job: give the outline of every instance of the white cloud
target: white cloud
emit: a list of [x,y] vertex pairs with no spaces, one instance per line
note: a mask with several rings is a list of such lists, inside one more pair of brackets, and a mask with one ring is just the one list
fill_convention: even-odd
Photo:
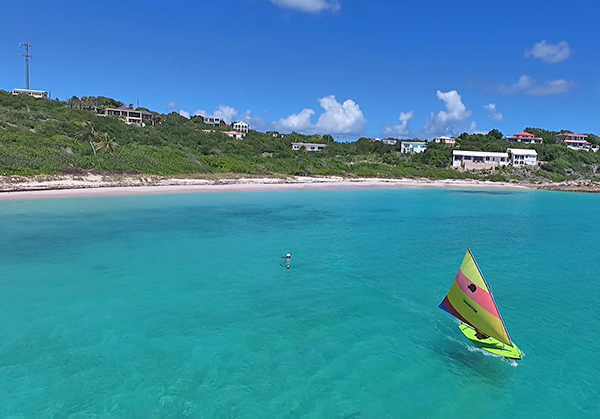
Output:
[[274,122],[275,127],[280,130],[285,131],[296,131],[298,132],[309,131],[313,126],[310,121],[310,117],[316,113],[311,109],[305,108],[298,114],[293,114],[285,118],[282,118],[278,121]]
[[298,114],[294,114],[275,122],[274,125],[277,129],[284,131],[294,131],[308,133],[317,133],[336,135],[349,135],[362,133],[367,122],[358,104],[349,99],[341,103],[337,102],[334,95],[330,95],[319,99],[319,103],[325,111],[320,115],[316,125],[311,123],[310,119],[315,113],[314,109],[305,108]]
[[328,10],[332,12],[336,12],[340,10],[341,6],[338,0],[269,0],[274,4],[280,7],[285,8],[297,10],[302,12],[313,13],[317,13]]
[[497,112],[496,106],[497,105],[493,103],[489,103],[489,104],[482,106],[489,111],[488,116],[491,119],[493,119],[497,121],[503,121],[504,119],[503,114],[499,112]]
[[499,93],[504,95],[524,93],[524,94],[532,96],[542,96],[559,94],[571,90],[574,82],[562,79],[548,81],[543,84],[538,84],[532,77],[523,74],[516,83],[508,84],[501,84],[496,87],[496,89]]
[[444,135],[457,135],[457,131],[455,125],[461,123],[471,116],[472,111],[468,110],[462,102],[461,96],[454,90],[447,92],[442,92],[438,90],[437,93],[438,99],[444,101],[447,111],[440,111],[436,116],[432,112],[430,117],[425,123],[421,129],[422,137],[429,138]]
[[567,42],[563,41],[556,44],[547,44],[545,40],[535,44],[531,50],[526,50],[524,56],[539,59],[547,63],[557,63],[565,60],[571,55],[571,50]]
[[401,124],[385,124],[383,134],[384,136],[401,137],[405,137],[410,136],[411,130],[407,123],[414,117],[413,111],[411,111],[406,113],[402,112],[399,117]]
[[317,124],[318,130],[330,134],[356,134],[362,132],[367,121],[366,120],[358,104],[353,101],[348,99],[342,103],[337,102],[334,95],[332,95],[319,99],[319,103],[325,111],[319,118]]
[[264,130],[268,129],[268,125],[266,121],[259,117],[255,117],[251,115],[251,110],[247,110],[241,117],[241,120],[247,123],[248,123],[250,128],[256,130]]
[[218,109],[213,112],[213,115],[209,115],[205,110],[201,109],[196,110],[193,115],[196,116],[212,116],[219,117],[223,120],[228,124],[232,122],[234,117],[239,113],[235,108],[228,106],[223,105],[219,105]]
[[177,102],[173,101],[172,102],[168,102],[167,106],[167,110],[175,110],[177,107]]
[[190,113],[184,110],[179,110],[179,115],[184,116],[184,117],[189,119],[190,117]]

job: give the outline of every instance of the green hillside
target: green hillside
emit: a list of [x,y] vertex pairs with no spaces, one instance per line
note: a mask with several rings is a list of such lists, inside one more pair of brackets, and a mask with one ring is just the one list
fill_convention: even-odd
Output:
[[[143,127],[127,124],[115,117],[105,117],[79,107],[93,106],[119,106],[121,102],[101,97],[73,98],[67,101],[36,99],[0,91],[0,176],[50,174],[51,175],[86,173],[156,175],[172,177],[200,177],[217,174],[246,174],[260,176],[315,175],[335,175],[351,177],[381,177],[474,178],[496,180],[535,180],[549,179],[555,181],[581,178],[594,179],[600,162],[600,153],[572,151],[561,144],[553,144],[555,133],[539,129],[527,130],[546,139],[546,144],[535,146],[543,163],[539,168],[523,169],[504,168],[476,173],[462,173],[450,168],[452,148],[430,143],[426,152],[414,156],[399,153],[400,145],[392,146],[362,138],[353,143],[336,143],[331,136],[289,134],[282,138],[274,138],[267,134],[251,130],[246,139],[240,141],[230,138],[221,132],[230,128],[217,128],[215,132],[202,132],[208,129],[201,117],[185,118],[175,113],[164,115],[155,113],[156,125]],[[461,149],[496,151],[505,151],[508,146],[519,147],[501,139],[502,134],[495,130],[486,135],[460,135]],[[315,142],[329,144],[322,152],[291,151],[291,142]],[[598,137],[591,135],[591,142],[600,143]]]

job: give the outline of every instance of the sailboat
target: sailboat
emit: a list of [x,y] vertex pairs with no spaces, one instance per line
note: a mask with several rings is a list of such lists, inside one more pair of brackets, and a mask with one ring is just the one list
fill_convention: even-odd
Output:
[[476,346],[493,354],[512,359],[522,359],[521,350],[512,342],[505,324],[499,312],[490,287],[484,278],[470,249],[468,249],[460,267],[459,271],[447,295],[439,306],[462,322],[459,327],[463,334]]

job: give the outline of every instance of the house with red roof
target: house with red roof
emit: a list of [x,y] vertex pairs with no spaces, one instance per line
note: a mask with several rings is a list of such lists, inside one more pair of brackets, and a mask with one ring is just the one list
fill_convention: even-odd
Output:
[[596,147],[592,147],[591,143],[587,141],[587,135],[583,134],[578,134],[567,132],[563,132],[556,135],[556,139],[558,143],[562,143],[566,145],[569,149],[578,150],[589,151],[591,150],[596,151],[599,149]]
[[527,144],[539,144],[543,143],[543,138],[537,137],[533,134],[526,132],[523,132],[515,134],[512,136],[506,137],[506,140],[510,142],[517,142]]

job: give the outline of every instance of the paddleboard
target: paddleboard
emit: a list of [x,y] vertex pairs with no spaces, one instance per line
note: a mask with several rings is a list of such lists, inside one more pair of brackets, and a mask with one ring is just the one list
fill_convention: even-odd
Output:
[[493,354],[512,359],[516,359],[518,360],[522,358],[522,354],[518,347],[514,344],[511,346],[497,340],[495,338],[489,337],[485,339],[478,339],[476,336],[476,331],[471,327],[465,324],[461,324],[459,327],[462,333],[476,346]]

